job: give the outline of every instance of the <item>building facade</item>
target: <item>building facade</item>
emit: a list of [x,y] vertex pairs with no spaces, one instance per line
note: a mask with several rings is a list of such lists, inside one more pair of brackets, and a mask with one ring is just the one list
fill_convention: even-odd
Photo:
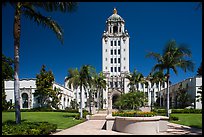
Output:
[[[19,85],[20,91],[20,108],[23,109],[29,109],[39,107],[39,105],[38,101],[34,95],[32,94],[35,92],[36,88],[36,79],[34,78],[30,78],[32,79],[23,79],[19,80],[20,86]],[[60,89],[61,97],[59,108],[61,109],[65,109],[66,107],[70,107],[70,103],[72,99],[73,101],[73,92],[69,89],[68,89],[61,85],[56,83],[53,84],[53,90],[55,87]],[[14,92],[14,81],[12,80],[7,80],[9,81],[4,81],[5,86],[6,100],[10,102],[15,103]]]

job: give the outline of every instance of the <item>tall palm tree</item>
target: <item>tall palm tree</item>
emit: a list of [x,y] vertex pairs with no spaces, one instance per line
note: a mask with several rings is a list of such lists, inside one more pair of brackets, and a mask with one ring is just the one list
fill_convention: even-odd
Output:
[[93,80],[95,87],[97,91],[97,100],[98,112],[100,108],[100,102],[101,102],[100,98],[102,94],[102,91],[106,89],[107,84],[105,78],[106,78],[103,74],[101,71],[99,74],[94,75]]
[[83,93],[82,89],[83,91],[83,87],[85,92],[88,87],[90,83],[91,77],[90,73],[91,67],[90,65],[83,65],[80,69],[80,71],[78,71],[78,69],[73,70],[69,71],[71,70],[68,71],[70,72],[74,72],[70,74],[70,73],[69,74],[67,78],[69,87],[71,85],[72,85],[76,88],[75,89],[79,88],[80,90],[80,117],[81,119],[83,116],[83,109],[82,105],[83,101]]
[[163,51],[162,55],[158,54],[159,53],[150,52],[145,56],[148,57],[152,57],[157,60],[157,64],[154,66],[152,70],[155,71],[155,70],[159,70],[161,71],[166,70],[167,84],[167,115],[169,118],[169,84],[170,72],[171,68],[173,70],[175,74],[179,74],[178,73],[176,68],[178,67],[181,68],[185,73],[187,70],[192,71],[194,70],[194,63],[190,60],[186,59],[186,57],[191,57],[191,52],[187,47],[186,45],[178,45],[175,40],[170,40],[165,47]]
[[159,88],[159,100],[160,98],[159,103],[161,107],[161,91],[160,93],[162,84],[166,82],[166,77],[163,73],[162,71],[156,71],[155,73],[154,71],[153,78],[153,83],[157,83],[155,84],[160,85]]
[[[44,16],[38,11],[36,11],[37,8],[41,8],[47,11],[47,12],[58,11],[64,12],[71,11],[76,7],[76,3],[70,2],[13,2],[9,1],[9,5],[10,3],[14,8],[15,12],[14,17],[13,31],[14,41],[14,90],[15,104],[15,108],[16,122],[18,125],[21,121],[20,106],[20,101],[19,82],[19,54],[20,42],[21,22],[21,15],[23,15],[28,18],[29,18],[35,22],[39,25],[41,25],[50,29],[54,32],[59,40],[63,43],[63,34],[62,29],[58,24],[57,22],[53,20],[49,17]],[[6,5],[7,2],[3,1],[3,5]]]
[[68,69],[68,75],[65,80],[66,81],[68,81],[68,83],[67,83],[69,88],[73,87],[73,88],[76,92],[76,101],[75,99],[76,103],[75,101],[76,105],[77,108],[78,106],[78,95],[77,88],[79,87],[78,83],[79,77],[79,72],[77,68],[73,69]]
[[128,84],[129,87],[130,85],[130,91],[135,91],[135,85],[136,87],[137,92],[139,87],[138,86],[139,83],[143,83],[144,81],[144,75],[143,77],[142,73],[138,72],[135,68],[133,72],[134,73],[131,73],[125,77],[130,81]]

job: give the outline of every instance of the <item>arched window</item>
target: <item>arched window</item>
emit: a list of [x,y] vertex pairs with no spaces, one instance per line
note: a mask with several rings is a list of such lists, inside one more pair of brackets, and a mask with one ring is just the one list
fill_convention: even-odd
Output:
[[113,33],[117,33],[118,32],[118,28],[119,27],[115,26],[113,28]]
[[23,93],[22,96],[22,108],[28,108],[28,94],[27,93]]

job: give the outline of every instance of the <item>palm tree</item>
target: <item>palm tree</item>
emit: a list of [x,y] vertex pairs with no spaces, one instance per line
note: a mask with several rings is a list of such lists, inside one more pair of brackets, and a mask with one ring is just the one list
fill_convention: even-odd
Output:
[[176,68],[178,67],[181,68],[185,73],[187,70],[192,71],[194,70],[194,64],[191,60],[187,60],[186,57],[191,57],[191,51],[185,46],[187,45],[178,45],[175,40],[170,40],[167,44],[163,51],[163,54],[161,55],[157,53],[151,52],[150,52],[145,56],[148,57],[152,57],[157,60],[157,64],[154,66],[152,70],[154,71],[157,70],[161,71],[166,70],[167,84],[167,115],[169,118],[169,87],[170,69],[172,69],[173,70],[175,74],[179,74],[178,73]]
[[[63,34],[62,29],[58,24],[57,22],[53,20],[49,17],[44,16],[38,11],[36,11],[37,8],[41,8],[47,11],[47,12],[58,11],[64,12],[69,11],[73,11],[76,6],[76,3],[70,2],[9,2],[14,8],[15,11],[13,28],[14,44],[14,88],[15,104],[15,108],[16,122],[18,125],[21,121],[20,106],[20,101],[19,82],[19,54],[20,42],[21,22],[21,15],[23,15],[28,18],[29,18],[35,22],[39,25],[39,24],[52,30],[56,35],[59,40],[63,43]],[[5,6],[7,2],[4,1],[3,3]]]
[[77,103],[78,99],[78,94],[77,89],[79,85],[78,84],[79,76],[79,72],[77,68],[73,69],[68,69],[68,75],[65,79],[65,81],[68,81],[68,86],[69,88],[73,87],[73,88],[76,92],[76,99],[75,102],[76,100],[75,104],[76,102],[76,107],[78,107],[78,101]]
[[97,100],[98,112],[100,108],[100,102],[101,102],[100,98],[102,94],[101,94],[104,89],[105,91],[107,84],[105,78],[106,78],[103,74],[102,72],[98,73],[100,74],[94,75],[93,80],[93,82],[97,91]]
[[91,71],[91,66],[89,65],[83,65],[80,70],[79,72],[78,69],[73,70],[69,69],[69,74],[67,78],[69,87],[71,86],[69,85],[74,85],[72,86],[76,88],[75,89],[79,88],[80,90],[80,117],[81,119],[83,116],[83,112],[82,108],[83,109],[82,105],[83,99],[83,93],[82,88],[83,90],[83,87],[85,92],[88,87],[90,83],[91,78],[90,69]]
[[[134,91],[137,90],[138,92],[138,85],[139,83],[143,83],[144,81],[144,75],[143,77],[142,73],[138,72],[135,68],[133,72],[134,73],[131,73],[125,77],[130,81],[128,84],[129,87],[130,85],[130,91]],[[136,85],[136,90],[135,88]]]
[[153,79],[154,83],[159,84],[160,84],[159,89],[159,97],[160,101],[159,99],[160,108],[161,106],[161,87],[164,82],[166,82],[166,77],[163,73],[162,71],[158,71],[153,74]]

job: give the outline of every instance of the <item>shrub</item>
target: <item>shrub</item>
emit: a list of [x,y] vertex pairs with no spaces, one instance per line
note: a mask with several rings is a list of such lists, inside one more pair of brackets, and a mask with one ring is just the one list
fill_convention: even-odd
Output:
[[178,121],[179,119],[179,118],[175,116],[171,116],[170,114],[170,121]]
[[125,112],[112,112],[113,117],[114,116],[129,117],[151,117],[155,115],[157,114],[154,112],[149,112],[135,111],[128,111],[130,112],[127,111]]
[[57,125],[56,124],[52,124],[47,122],[30,122],[22,121],[21,124],[16,124],[15,121],[8,120],[10,121],[5,121],[7,122],[2,123],[2,135],[49,135],[51,133],[56,131],[57,127]]

